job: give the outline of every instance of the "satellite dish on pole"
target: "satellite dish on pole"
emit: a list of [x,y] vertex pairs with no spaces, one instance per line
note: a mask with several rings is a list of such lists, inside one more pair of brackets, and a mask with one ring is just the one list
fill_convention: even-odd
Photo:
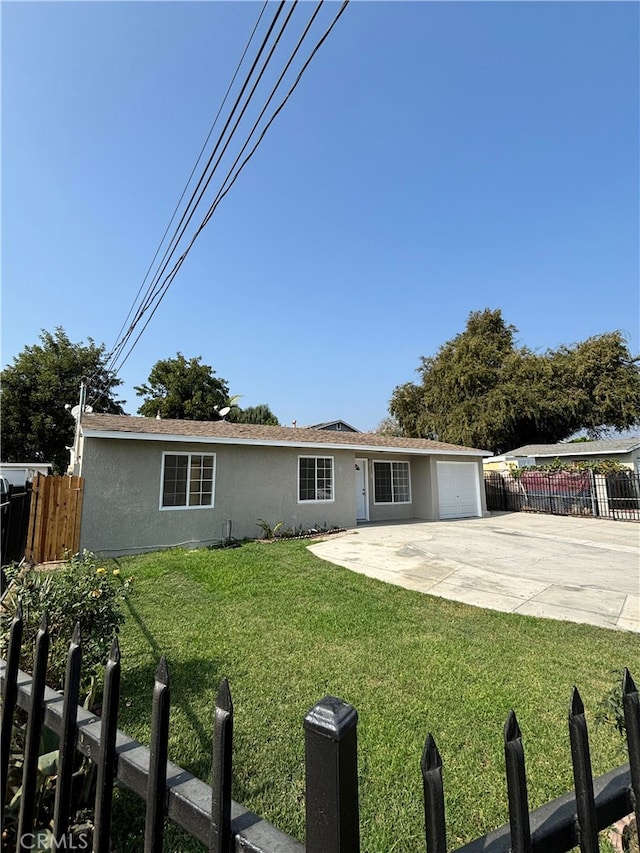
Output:
[[[76,405],[71,408],[71,413],[74,418],[77,419],[81,409],[80,405]],[[89,405],[85,405],[83,409],[83,413],[93,413],[93,408]]]
[[230,406],[226,406],[221,409],[220,409],[218,413],[222,419],[230,412]]

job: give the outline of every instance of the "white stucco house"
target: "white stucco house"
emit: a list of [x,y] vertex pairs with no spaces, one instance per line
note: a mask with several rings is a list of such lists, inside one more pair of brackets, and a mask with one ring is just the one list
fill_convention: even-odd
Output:
[[435,520],[486,515],[482,460],[490,452],[440,442],[356,432],[180,420],[165,420],[101,414],[82,414],[74,469],[85,479],[79,548],[108,556],[141,552],[174,546],[203,547],[232,535],[236,539],[259,537],[258,518],[293,528],[321,525],[349,528],[366,521]]
[[568,463],[587,461],[595,462],[612,459],[635,472],[640,472],[640,435],[631,438],[580,442],[568,442],[556,444],[531,444],[520,447],[498,456],[490,456],[484,459],[485,470],[507,470],[512,467],[527,467],[533,465],[537,466],[549,464],[556,458]]

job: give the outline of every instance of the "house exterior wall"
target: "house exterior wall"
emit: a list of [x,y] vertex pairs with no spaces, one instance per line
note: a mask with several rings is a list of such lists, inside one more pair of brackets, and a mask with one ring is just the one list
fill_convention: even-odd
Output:
[[[85,481],[80,548],[110,557],[176,546],[203,547],[218,542],[228,535],[237,539],[256,538],[262,535],[257,523],[262,517],[272,526],[281,521],[285,529],[318,525],[352,527],[356,526],[355,457],[367,459],[370,521],[390,521],[411,519],[436,520],[439,516],[436,462],[453,458],[446,455],[431,456],[384,452],[363,453],[352,449],[302,449],[294,447],[99,438],[84,438],[82,450],[82,475]],[[165,452],[215,454],[214,507],[160,508],[163,455]],[[334,499],[330,501],[298,502],[298,465],[300,456],[328,456],[333,458]],[[376,504],[374,499],[373,460],[410,462],[411,503],[403,504]],[[482,507],[486,511],[484,491],[481,487]],[[481,478],[482,462],[478,458],[477,463]]]
[[[227,531],[226,524],[231,521],[231,535],[236,539],[261,536],[257,520],[264,517],[272,526],[281,520],[285,527],[310,526],[317,524],[355,526],[354,475],[354,453],[350,451],[301,451],[297,448],[267,447],[145,441],[86,439],[83,454],[82,474],[85,484],[80,547],[99,553],[125,554],[177,545],[206,546],[222,539]],[[163,452],[186,453],[214,453],[216,462],[214,507],[160,509],[160,496]],[[298,502],[298,457],[302,456],[332,456],[334,460],[334,501]]]

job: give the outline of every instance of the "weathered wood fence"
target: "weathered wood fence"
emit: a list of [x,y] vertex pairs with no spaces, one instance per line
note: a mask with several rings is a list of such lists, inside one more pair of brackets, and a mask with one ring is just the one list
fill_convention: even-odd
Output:
[[[101,719],[78,707],[81,659],[79,628],[69,646],[64,697],[44,686],[50,636],[44,616],[36,638],[33,678],[18,670],[23,627],[20,611],[11,624],[7,660],[0,662],[3,701],[0,745],[2,812],[4,817],[13,714],[17,706],[28,712],[17,851],[29,850],[32,839],[39,742],[43,725],[61,736],[53,822],[53,849],[74,849],[67,840],[71,810],[72,771],[77,750],[97,765],[92,853],[109,853],[114,782],[137,793],[146,803],[144,851],[162,851],[165,818],[177,823],[214,853],[358,853],[360,847],[357,760],[357,711],[340,699],[327,696],[304,716],[306,775],[306,846],[285,834],[231,799],[233,732],[233,706],[227,681],[221,681],[215,707],[211,787],[167,760],[170,690],[167,662],[162,658],[157,670],[152,700],[152,722],[150,750],[117,731],[121,665],[118,643],[114,640],[105,670],[104,693]],[[458,849],[460,853],[561,853],[579,845],[582,853],[598,853],[598,832],[635,810],[637,820],[640,803],[640,700],[630,672],[624,671],[622,691],[629,763],[593,781],[584,708],[577,689],[572,692],[568,721],[576,791],[529,812],[523,740],[513,711],[505,723],[504,738],[509,824]],[[442,761],[431,734],[426,741],[421,763],[424,791],[426,853],[447,853]]]
[[37,473],[33,479],[29,526],[25,554],[26,558],[33,563],[39,563],[63,559],[66,554],[74,554],[79,551],[80,529],[84,481],[82,477],[68,476],[48,476]]

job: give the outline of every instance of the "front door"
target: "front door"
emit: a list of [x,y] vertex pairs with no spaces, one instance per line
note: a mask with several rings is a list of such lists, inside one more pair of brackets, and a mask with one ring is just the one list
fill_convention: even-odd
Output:
[[355,458],[355,479],[356,501],[356,518],[360,521],[365,521],[369,519],[368,508],[368,479],[367,474],[368,468],[367,459]]

